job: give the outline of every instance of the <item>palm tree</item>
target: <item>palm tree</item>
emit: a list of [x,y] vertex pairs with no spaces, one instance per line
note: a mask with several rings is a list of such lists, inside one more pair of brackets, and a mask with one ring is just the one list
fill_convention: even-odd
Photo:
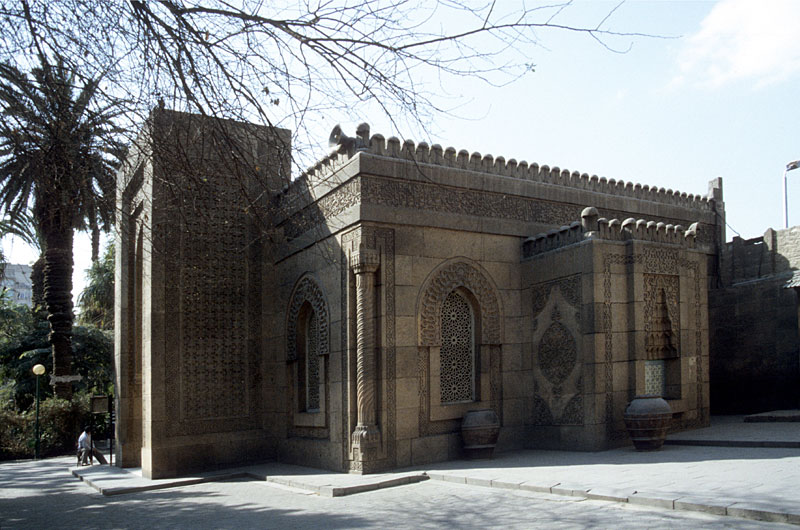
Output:
[[[76,229],[108,230],[113,218],[115,163],[110,155],[122,152],[113,137],[116,132],[111,121],[115,116],[114,106],[98,107],[95,101],[98,91],[98,80],[85,80],[78,87],[75,73],[67,70],[61,60],[52,65],[40,54],[40,66],[33,69],[30,77],[12,65],[0,63],[0,99],[2,118],[0,125],[0,212],[11,219],[17,219],[30,211],[43,248],[44,266],[44,300],[50,326],[49,340],[53,351],[53,376],[72,375],[71,339],[73,316],[72,310],[73,234]],[[56,396],[71,397],[71,383],[61,382],[55,386]]]
[[112,244],[107,246],[106,250],[102,259],[96,260],[92,263],[91,268],[86,270],[88,282],[82,293],[78,296],[78,303],[80,308],[79,323],[86,325],[92,325],[100,329],[107,330],[113,329],[114,323],[114,300],[115,248]]

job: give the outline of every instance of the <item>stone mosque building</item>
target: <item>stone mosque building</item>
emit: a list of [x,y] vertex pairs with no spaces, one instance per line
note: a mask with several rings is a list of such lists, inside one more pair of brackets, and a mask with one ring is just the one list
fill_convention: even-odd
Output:
[[289,131],[226,122],[224,142],[205,119],[169,111],[155,111],[119,176],[116,292],[117,456],[122,466],[141,466],[146,477],[158,478],[242,462],[272,459],[335,470],[367,473],[461,457],[460,419],[471,409],[493,409],[502,422],[498,450],[525,448],[600,450],[630,443],[622,419],[627,403],[638,393],[661,393],[672,407],[674,430],[708,426],[710,411],[709,288],[719,285],[726,230],[721,179],[712,180],[706,197],[618,181],[535,164],[374,135],[363,124],[353,138],[334,131],[335,149],[298,179],[289,181]]

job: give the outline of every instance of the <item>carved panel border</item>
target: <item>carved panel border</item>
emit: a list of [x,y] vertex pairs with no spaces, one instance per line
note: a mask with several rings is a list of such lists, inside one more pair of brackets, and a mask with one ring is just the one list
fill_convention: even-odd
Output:
[[[532,368],[534,385],[532,414],[529,420],[533,425],[581,425],[584,421],[582,372],[583,362],[580,337],[581,321],[580,308],[582,304],[581,274],[570,276],[534,285],[531,290],[531,299],[533,307],[533,333]],[[547,352],[554,355],[543,356]]]
[[[330,438],[329,418],[330,396],[329,371],[327,357],[330,351],[330,333],[329,328],[330,314],[326,297],[318,282],[309,274],[305,274],[296,283],[291,295],[286,314],[287,363],[291,363],[287,366],[288,396],[287,433],[289,437],[298,437],[322,439]],[[323,378],[320,382],[324,392],[323,407],[319,414],[324,414],[324,420],[319,418],[319,425],[298,425],[295,396],[298,391],[296,373],[291,364],[298,360],[297,351],[297,324],[300,310],[306,302],[310,304],[317,318],[317,353],[320,358],[321,368],[320,373]]]
[[502,378],[501,367],[502,317],[497,290],[487,273],[482,272],[477,264],[468,263],[465,258],[455,258],[445,262],[434,269],[423,284],[417,306],[418,330],[418,376],[420,397],[419,408],[419,433],[420,437],[458,432],[462,418],[431,421],[430,363],[431,347],[441,347],[440,313],[443,302],[451,292],[459,288],[467,289],[477,299],[481,325],[479,356],[489,355],[489,372],[480,377],[488,377],[489,396],[481,399],[481,403],[495,410],[502,422]]
[[350,359],[355,347],[355,342],[349,344],[350,328],[354,325],[349,316],[348,304],[350,297],[350,280],[351,273],[348,263],[347,249],[358,241],[367,248],[376,249],[382,254],[378,271],[377,288],[382,298],[383,307],[377,305],[376,312],[383,322],[376,336],[379,348],[381,371],[378,376],[381,383],[379,401],[385,400],[386,418],[378,418],[387,457],[371,464],[377,470],[390,468],[396,465],[397,459],[396,436],[396,336],[395,281],[395,234],[393,229],[367,225],[363,225],[341,235],[341,301],[342,399],[342,453],[343,461],[352,471],[367,472],[374,471],[360,468],[361,461],[350,461],[349,394],[348,389],[351,375]]
[[700,271],[699,262],[685,259],[681,259],[679,262],[681,268],[691,271],[694,278],[694,299],[695,327],[694,331],[695,337],[695,355],[697,359],[697,380],[696,389],[698,418],[694,426],[700,426],[704,424],[708,418],[708,412],[703,408],[704,400],[704,388],[702,332],[701,291],[705,286],[701,285]]
[[605,335],[604,339],[603,378],[605,419],[606,433],[610,440],[618,440],[627,435],[625,430],[614,430],[613,417],[613,341],[612,318],[612,279],[611,270],[613,265],[631,265],[635,263],[640,264],[644,262],[644,254],[630,255],[610,252],[603,255],[603,298],[602,321],[602,330]]
[[419,345],[425,347],[440,346],[441,339],[440,320],[441,307],[445,299],[453,290],[462,287],[470,291],[476,298],[480,307],[481,339],[482,344],[501,344],[502,338],[500,311],[496,287],[487,279],[487,275],[476,266],[466,262],[464,258],[455,258],[438,266],[428,277],[423,285],[422,294],[418,301],[417,308]]
[[301,307],[306,301],[310,303],[318,319],[317,331],[318,335],[317,349],[320,356],[325,356],[330,352],[329,341],[329,316],[328,305],[324,293],[317,282],[309,275],[304,275],[296,284],[291,296],[286,318],[287,356],[287,361],[297,361],[297,320]]

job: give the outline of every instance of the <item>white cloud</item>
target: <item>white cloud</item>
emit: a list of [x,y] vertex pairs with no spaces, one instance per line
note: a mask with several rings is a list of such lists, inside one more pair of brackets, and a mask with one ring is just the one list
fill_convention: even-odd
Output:
[[714,88],[738,80],[753,80],[757,87],[784,80],[800,73],[800,0],[720,0],[702,22],[700,30],[687,38],[679,57],[680,74],[674,79],[675,83],[688,82]]

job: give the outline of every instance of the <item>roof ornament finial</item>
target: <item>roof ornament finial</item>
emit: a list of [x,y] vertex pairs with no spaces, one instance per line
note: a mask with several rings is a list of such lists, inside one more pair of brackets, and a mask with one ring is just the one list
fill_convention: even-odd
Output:
[[344,134],[341,126],[337,124],[333,129],[329,137],[329,147],[335,148],[340,152],[348,152],[352,154],[357,150],[365,150],[369,148],[370,144],[370,126],[366,123],[362,123],[356,128],[356,137],[350,137]]

